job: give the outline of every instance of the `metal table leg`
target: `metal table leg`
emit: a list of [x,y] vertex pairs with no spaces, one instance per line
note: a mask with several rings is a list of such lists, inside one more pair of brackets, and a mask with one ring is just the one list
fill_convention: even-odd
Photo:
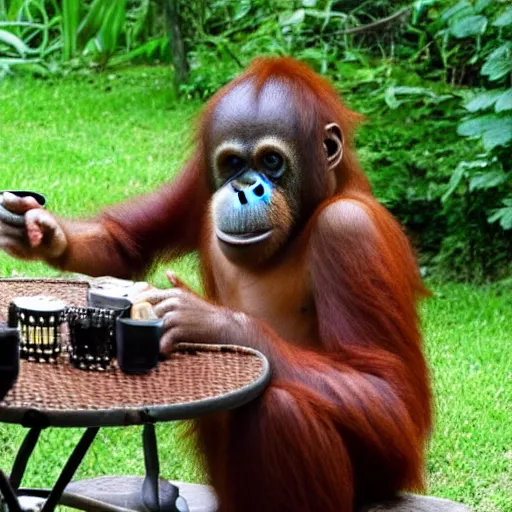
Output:
[[143,429],[143,445],[145,469],[146,475],[143,482],[142,493],[143,503],[150,512],[160,512],[159,493],[159,473],[160,471],[155,426],[151,423],[146,423]]
[[42,512],[50,512],[54,510],[58,503],[66,486],[68,485],[77,469],[95,438],[99,430],[99,427],[91,427],[86,430],[65,465],[59,477],[42,509]]
[[87,452],[98,432],[100,428],[96,427],[87,429],[71,454],[54,486],[50,491],[46,490],[30,489],[20,489],[19,486],[23,477],[28,461],[37,443],[42,428],[35,427],[28,432],[17,455],[14,463],[10,481],[0,475],[0,489],[5,498],[10,512],[21,512],[21,508],[16,493],[21,496],[34,496],[46,499],[41,512],[52,512],[58,504],[64,490],[70,481]]
[[[145,423],[143,431],[143,441],[145,468],[146,475],[143,482],[142,489],[142,498],[145,508],[150,512],[188,512],[189,508],[183,497],[179,496],[179,488],[167,481],[159,480],[159,474],[160,470],[156,435],[154,423]],[[164,485],[169,487],[166,492],[160,494],[159,485]],[[159,496],[163,497],[165,501],[160,501]]]
[[[88,481],[69,483],[97,434],[100,428],[88,428],[71,454],[52,490],[42,489],[19,488],[28,461],[37,443],[41,429],[33,427],[26,436],[14,462],[10,483],[6,476],[3,482],[0,474],[0,491],[5,497],[9,512],[22,512],[16,493],[20,496],[38,497],[46,500],[40,512],[52,512],[59,503],[73,506],[86,510],[90,508],[101,510],[120,510],[116,503],[109,504],[109,500],[101,501],[95,494],[101,495],[102,484],[110,478],[114,487],[109,487],[114,494],[131,481],[132,494],[127,490],[123,502],[130,510],[145,512],[189,512],[189,508],[184,498],[180,495],[178,487],[172,483],[159,477],[160,472],[156,432],[154,424],[149,423],[144,425],[142,438],[144,451],[145,475],[143,479],[135,477],[102,477]],[[97,480],[99,489],[94,485]],[[86,488],[82,489],[84,483]]]
[[2,494],[3,500],[9,512],[21,512],[21,508],[15,492],[11,486],[9,480],[4,472],[0,471],[0,493]]
[[28,431],[16,456],[10,476],[10,483],[15,492],[19,488],[27,466],[28,461],[36,445],[42,430],[40,427],[33,427]]

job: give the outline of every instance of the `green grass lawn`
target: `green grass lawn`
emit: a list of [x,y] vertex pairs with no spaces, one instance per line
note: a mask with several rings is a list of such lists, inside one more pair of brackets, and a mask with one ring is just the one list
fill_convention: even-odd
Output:
[[[104,75],[52,82],[25,80],[0,81],[0,189],[29,188],[46,193],[49,210],[69,216],[92,214],[104,205],[153,188],[165,180],[172,178],[189,151],[191,139],[190,131],[200,104],[177,103],[172,95],[168,73],[163,69],[134,69],[118,75]],[[427,352],[433,375],[437,412],[436,424],[428,458],[429,493],[465,502],[481,512],[512,512],[512,291],[497,287],[479,288],[467,285],[433,284],[434,296],[422,306]],[[79,477],[113,473],[141,474],[143,470],[140,428],[103,429],[79,471]],[[48,486],[54,482],[65,459],[81,433],[65,429],[45,432],[28,470],[25,484]],[[202,478],[197,464],[179,436],[180,426],[158,425],[162,474],[167,477],[199,482]],[[2,425],[0,429],[0,468],[8,469],[23,435],[21,428]],[[1,254],[0,259],[0,276],[23,275],[57,275],[54,271],[38,263],[21,263]],[[199,286],[195,257],[190,257],[171,264],[191,286]],[[154,276],[154,283],[165,283],[160,273]]]

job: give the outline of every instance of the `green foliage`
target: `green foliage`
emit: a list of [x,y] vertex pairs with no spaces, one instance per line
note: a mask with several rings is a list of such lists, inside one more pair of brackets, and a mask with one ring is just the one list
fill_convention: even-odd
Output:
[[[419,244],[423,252],[424,260],[448,277],[460,279],[482,279],[509,275],[511,267],[512,238],[508,230],[512,229],[512,183],[510,154],[512,149],[512,33],[511,7],[506,2],[481,0],[473,2],[463,0],[440,7],[441,2],[433,0],[428,4],[416,21],[417,26],[422,24],[430,39],[422,51],[414,57],[416,69],[424,76],[437,77],[439,68],[451,84],[459,82],[474,86],[469,89],[452,89],[452,101],[442,93],[436,100],[434,87],[404,87],[402,83],[388,87],[383,99],[390,108],[418,105],[419,100],[432,105],[427,119],[421,121],[428,130],[435,109],[432,104],[437,102],[441,105],[446,119],[450,119],[452,131],[443,144],[449,144],[450,156],[443,164],[452,166],[447,172],[433,172],[425,175],[415,187],[416,194],[423,198],[425,206],[436,208],[435,230],[428,224],[419,230]],[[399,195],[405,202],[406,224],[414,230],[419,228],[411,224],[415,208],[403,189]],[[424,257],[431,249],[433,258]],[[391,208],[397,208],[395,198]],[[417,158],[416,151],[410,157]]]
[[182,25],[191,67],[190,80],[182,86],[182,91],[189,97],[207,98],[239,72],[254,58],[262,54],[281,55],[292,55],[305,61],[321,73],[334,75],[339,62],[368,62],[368,55],[377,54],[381,56],[388,51],[384,42],[396,34],[404,24],[401,17],[382,28],[354,34],[349,32],[375,20],[395,13],[409,3],[405,1],[392,1],[360,2],[325,0],[305,0],[291,2],[287,0],[245,0],[241,3],[230,0],[216,0],[212,2],[182,2]]
[[[1,0],[0,5],[0,64],[6,72],[13,67],[24,67],[28,64],[38,63],[37,73],[41,74],[83,67],[105,67],[113,60],[115,64],[142,59],[169,59],[168,41],[159,4],[151,0],[63,0],[59,2],[52,0]],[[113,55],[119,59],[112,59]]]
[[[428,82],[408,67],[402,69],[385,63],[363,68],[356,64],[339,64],[337,82],[341,87],[344,98],[349,106],[364,113],[368,120],[358,132],[357,147],[365,171],[369,173],[375,192],[380,200],[402,221],[418,250],[424,271],[457,280],[471,280],[502,279],[510,273],[511,238],[498,221],[488,224],[501,206],[503,187],[507,186],[509,175],[496,155],[486,160],[479,143],[470,142],[456,132],[461,118],[466,112],[462,105],[470,102],[466,92],[441,83]],[[486,103],[493,104],[501,94],[486,99]],[[504,150],[498,145],[493,153]],[[479,108],[475,101],[471,108]]]
[[506,115],[488,114],[490,115],[482,115],[471,118],[464,121],[459,125],[458,130],[459,135],[475,138],[481,138],[486,152],[489,152],[497,146],[507,146],[512,139],[512,116]]
[[488,20],[485,16],[479,15],[475,15],[473,16],[467,16],[463,18],[456,20],[450,27],[450,34],[457,38],[463,38],[471,36],[478,36],[484,33],[486,29]]
[[79,19],[80,4],[78,0],[63,0],[62,5],[62,24],[63,46],[63,56],[65,60],[68,60],[75,56],[77,48],[77,43],[78,35],[77,31],[78,27]]
[[[463,1],[458,4],[460,10],[445,18],[453,34],[458,38],[476,36],[478,47],[482,49],[473,58],[475,65],[480,66],[481,84],[486,89],[474,91],[464,107],[470,113],[459,125],[457,131],[459,135],[480,141],[484,151],[472,162],[463,161],[459,163],[450,181],[449,187],[443,198],[447,202],[456,192],[464,180],[468,185],[462,193],[472,194],[473,200],[481,201],[481,209],[487,213],[489,222],[498,222],[504,230],[512,229],[512,167],[509,156],[512,148],[512,7],[503,5],[499,10],[495,4],[488,4],[482,7],[478,16],[485,21],[478,33],[470,31],[454,33],[454,26],[470,26],[474,19],[475,6]],[[479,191],[483,193],[495,188],[497,203],[484,202],[475,192]]]

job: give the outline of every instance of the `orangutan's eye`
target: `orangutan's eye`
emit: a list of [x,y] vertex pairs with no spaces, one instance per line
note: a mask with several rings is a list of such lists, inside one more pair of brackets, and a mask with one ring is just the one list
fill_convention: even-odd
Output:
[[264,168],[271,177],[276,178],[281,176],[284,171],[284,159],[280,154],[275,151],[269,151],[263,154],[261,159],[261,163]]
[[223,166],[227,172],[231,174],[235,174],[239,172],[246,167],[246,163],[244,159],[239,156],[234,154],[230,154],[225,157],[223,162]]

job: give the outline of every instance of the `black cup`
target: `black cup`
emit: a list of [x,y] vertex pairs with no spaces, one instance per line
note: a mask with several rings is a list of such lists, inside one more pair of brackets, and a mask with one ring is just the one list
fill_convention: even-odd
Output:
[[157,367],[159,358],[160,341],[163,331],[163,320],[159,319],[143,321],[129,318],[117,318],[116,338],[117,344],[117,359],[118,365],[123,372],[133,374],[147,373]]
[[4,328],[0,327],[0,400],[2,400],[16,380],[19,372],[19,366],[20,354],[19,350],[20,338],[20,334],[18,328]]
[[[24,216],[12,213],[6,209],[0,204],[0,220],[14,226],[24,226],[25,222]],[[0,193],[2,195],[5,191],[15,195],[19,197],[34,197],[41,207],[44,207],[46,204],[46,198],[42,194],[35,192],[30,191],[10,190],[2,191]]]
[[128,309],[111,309],[91,307],[73,307],[66,308],[66,317],[69,329],[69,356],[71,365],[78,369],[103,371],[109,369],[116,352],[115,338],[116,324],[116,318],[128,313]]

